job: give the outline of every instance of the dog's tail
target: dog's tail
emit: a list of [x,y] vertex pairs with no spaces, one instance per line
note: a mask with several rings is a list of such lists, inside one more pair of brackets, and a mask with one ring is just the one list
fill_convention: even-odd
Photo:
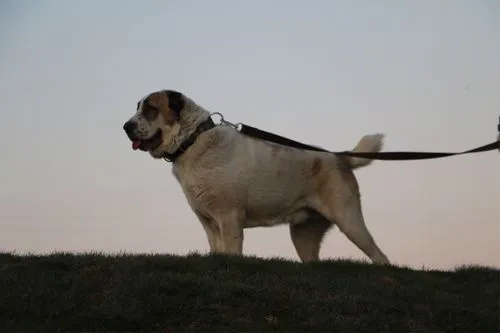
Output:
[[[384,135],[379,133],[376,134],[366,135],[362,137],[356,146],[352,151],[355,152],[379,152],[382,148]],[[353,170],[354,169],[369,165],[373,161],[372,159],[357,157],[352,157],[348,156],[346,160]]]

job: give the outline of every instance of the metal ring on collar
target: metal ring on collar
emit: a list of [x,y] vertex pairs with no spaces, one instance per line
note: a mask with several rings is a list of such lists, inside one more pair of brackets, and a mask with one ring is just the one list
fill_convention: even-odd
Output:
[[220,120],[220,124],[222,125],[226,125],[234,128],[237,130],[239,130],[240,129],[242,124],[241,123],[237,123],[235,124],[224,119],[224,117],[221,113],[217,112],[213,112],[208,116],[212,117],[213,115],[217,115],[221,118]]

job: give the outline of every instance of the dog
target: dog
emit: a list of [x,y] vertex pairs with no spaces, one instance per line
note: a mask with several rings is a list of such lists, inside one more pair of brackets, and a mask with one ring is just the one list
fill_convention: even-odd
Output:
[[[377,245],[365,224],[361,208],[359,187],[353,170],[370,164],[371,160],[362,158],[341,156],[330,153],[302,150],[254,138],[239,132],[234,126],[213,123],[210,112],[183,93],[173,90],[158,90],[147,95],[138,102],[136,113],[122,126],[134,150],[146,151],[155,159],[166,159],[172,162],[172,171],[181,188],[192,210],[203,226],[211,252],[242,256],[243,249],[244,229],[258,227],[270,227],[280,224],[288,224],[292,241],[301,262],[319,261],[320,246],[325,235],[335,224],[374,264],[390,264],[389,260]],[[364,135],[354,148],[353,152],[377,152],[381,150],[384,134]]]

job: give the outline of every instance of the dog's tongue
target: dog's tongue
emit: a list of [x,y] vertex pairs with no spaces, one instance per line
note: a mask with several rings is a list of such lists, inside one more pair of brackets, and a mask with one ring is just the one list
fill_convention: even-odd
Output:
[[133,141],[132,144],[132,148],[133,150],[137,150],[139,148],[141,144],[141,140],[135,140],[137,141]]

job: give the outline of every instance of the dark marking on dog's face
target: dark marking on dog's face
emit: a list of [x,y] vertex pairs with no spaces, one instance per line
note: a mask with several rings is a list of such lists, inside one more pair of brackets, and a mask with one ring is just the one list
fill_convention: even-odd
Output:
[[172,90],[164,90],[162,91],[158,91],[151,94],[139,102],[138,109],[147,120],[152,121],[160,113],[166,123],[171,126],[180,120],[181,112],[185,106],[185,100],[182,93]]
[[180,121],[180,114],[183,109],[184,109],[185,105],[185,100],[183,95],[179,92],[171,90],[166,90],[165,93],[167,95],[168,103],[168,107],[178,122],[179,119]]
[[153,105],[151,105],[146,101],[143,105],[141,112],[142,115],[147,121],[152,122],[157,118],[160,112],[160,109],[157,107]]
[[136,114],[123,126],[129,138],[133,143],[134,149],[140,149],[144,151],[151,151],[157,149],[163,142],[165,135],[168,135],[174,125],[180,121],[181,113],[185,106],[186,102],[185,98],[182,93],[172,90],[161,90],[150,94],[142,99],[137,104]]

